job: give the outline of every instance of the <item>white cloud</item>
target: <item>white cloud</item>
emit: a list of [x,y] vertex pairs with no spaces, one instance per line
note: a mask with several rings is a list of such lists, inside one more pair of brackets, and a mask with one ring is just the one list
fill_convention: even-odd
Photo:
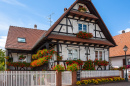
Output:
[[[125,29],[125,32],[130,32],[130,28],[126,28],[128,29]],[[121,30],[117,32],[120,34],[122,34],[122,30]]]
[[25,7],[27,6],[21,3],[16,0],[0,0],[2,1],[9,4],[16,5],[24,7]]
[[5,45],[7,37],[8,36],[0,36],[0,49],[5,49]]

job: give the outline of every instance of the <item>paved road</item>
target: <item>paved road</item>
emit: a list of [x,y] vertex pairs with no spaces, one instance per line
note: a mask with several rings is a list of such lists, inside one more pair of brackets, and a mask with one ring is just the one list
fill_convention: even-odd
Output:
[[92,86],[130,86],[130,81],[128,82],[121,82],[113,83],[105,84],[93,85],[89,85]]

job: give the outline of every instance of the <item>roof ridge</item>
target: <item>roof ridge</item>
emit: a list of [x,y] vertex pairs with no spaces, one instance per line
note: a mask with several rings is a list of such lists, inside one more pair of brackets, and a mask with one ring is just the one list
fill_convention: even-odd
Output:
[[32,28],[22,27],[18,26],[14,26],[10,25],[10,27],[16,27],[18,29],[19,28],[23,29],[27,29],[36,30],[47,31],[47,30],[36,29]]

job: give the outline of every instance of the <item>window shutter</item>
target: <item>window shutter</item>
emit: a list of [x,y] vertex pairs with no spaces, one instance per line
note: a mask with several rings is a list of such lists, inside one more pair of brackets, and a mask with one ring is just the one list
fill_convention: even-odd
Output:
[[123,65],[126,65],[125,59],[123,59]]

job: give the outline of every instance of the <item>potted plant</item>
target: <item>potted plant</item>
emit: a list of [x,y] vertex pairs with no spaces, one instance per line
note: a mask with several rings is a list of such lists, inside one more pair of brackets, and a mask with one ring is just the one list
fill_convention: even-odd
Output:
[[61,65],[56,65],[52,67],[52,70],[57,70],[55,71],[61,72],[65,70],[65,67]]
[[88,10],[84,7],[79,7],[78,11],[79,10],[81,12],[86,12]]
[[86,39],[92,38],[93,37],[92,33],[88,33],[81,31],[78,33],[77,33],[76,37]]

